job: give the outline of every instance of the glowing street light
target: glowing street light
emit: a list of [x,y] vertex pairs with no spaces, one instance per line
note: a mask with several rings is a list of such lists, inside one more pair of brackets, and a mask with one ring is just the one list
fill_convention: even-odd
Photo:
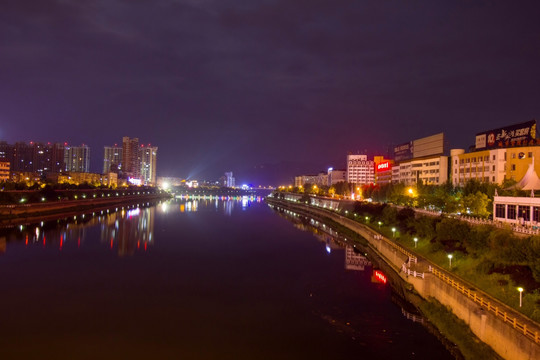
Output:
[[413,189],[412,188],[408,188],[408,192],[412,197],[413,193]]
[[522,307],[522,294],[524,290],[522,287],[518,287],[517,290],[518,290],[520,294],[520,298],[519,307]]
[[369,222],[369,218],[367,215],[365,218],[366,222]]
[[378,222],[379,230],[382,224],[381,220],[380,222],[379,220]]
[[395,236],[395,232],[396,230],[394,226],[392,229],[391,228],[393,235],[393,239]]
[[453,256],[452,254],[448,254],[449,264],[449,269],[451,269],[452,258]]
[[414,240],[415,248],[417,247],[418,238],[416,237],[412,240]]

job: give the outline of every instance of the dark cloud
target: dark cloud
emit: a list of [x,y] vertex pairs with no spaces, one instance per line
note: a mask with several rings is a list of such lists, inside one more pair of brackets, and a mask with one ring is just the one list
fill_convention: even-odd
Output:
[[233,170],[241,180],[263,181],[254,177],[261,164],[288,164],[284,166],[265,166],[289,177],[294,164],[308,163],[323,168],[343,159],[348,150],[385,151],[389,145],[444,131],[454,147],[468,146],[477,131],[536,118],[539,94],[540,26],[536,18],[538,8],[535,2],[413,2],[283,0],[243,1],[158,0],[154,1],[103,0],[90,2],[30,0],[26,1],[0,1],[0,138],[12,141],[27,140],[83,142],[92,146],[92,168],[99,171],[103,146],[119,142],[125,134],[159,146],[159,175],[217,177],[226,170]]

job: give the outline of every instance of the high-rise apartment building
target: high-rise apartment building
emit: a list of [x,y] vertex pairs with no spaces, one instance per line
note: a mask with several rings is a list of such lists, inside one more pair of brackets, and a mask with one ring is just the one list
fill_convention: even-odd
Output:
[[28,144],[23,142],[18,142],[13,145],[2,142],[0,145],[0,157],[10,162],[11,171],[22,172],[36,173],[42,176],[51,173],[58,173],[64,171],[64,145],[60,144],[47,144],[32,142]]
[[70,172],[89,172],[90,162],[90,149],[87,145],[83,145],[79,146],[65,146],[64,153],[65,171]]
[[122,148],[122,171],[124,178],[140,179],[140,173],[141,167],[139,145],[139,139],[135,138],[123,137]]
[[347,182],[358,185],[365,185],[374,183],[375,179],[374,161],[367,159],[367,155],[347,155]]
[[102,174],[106,174],[110,172],[117,173],[122,170],[122,164],[123,158],[122,160],[123,149],[115,144],[115,146],[104,146],[104,156],[103,169]]
[[139,152],[140,152],[140,169],[141,183],[145,185],[156,185],[156,169],[157,153],[158,147],[147,146],[141,145]]

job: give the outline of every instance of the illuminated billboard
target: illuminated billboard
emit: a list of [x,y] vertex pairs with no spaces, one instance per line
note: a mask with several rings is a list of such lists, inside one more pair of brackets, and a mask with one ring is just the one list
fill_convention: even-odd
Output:
[[476,134],[476,150],[518,146],[525,146],[535,143],[536,135],[536,120],[532,120],[527,122],[487,131]]
[[382,161],[384,162],[377,163],[375,166],[376,173],[377,172],[385,172],[391,170],[392,168],[390,161]]

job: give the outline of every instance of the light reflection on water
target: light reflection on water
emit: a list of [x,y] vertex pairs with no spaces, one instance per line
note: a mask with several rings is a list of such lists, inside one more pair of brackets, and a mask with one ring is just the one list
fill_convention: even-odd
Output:
[[295,227],[314,230],[299,231],[255,198],[219,199],[207,198],[176,199],[163,203],[113,209],[47,222],[0,230],[8,251],[0,260],[0,269],[4,274],[0,307],[4,310],[0,330],[0,358],[143,359],[155,358],[254,359],[348,359],[355,357],[390,359],[395,358],[446,359],[444,349],[418,325],[414,323],[390,301],[390,283],[374,283],[370,271],[371,265],[363,253],[334,231],[314,220],[302,219]]
[[181,198],[155,204],[147,203],[97,211],[90,213],[73,216],[51,221],[0,229],[0,254],[7,252],[9,243],[24,241],[26,246],[38,246],[50,248],[56,248],[61,251],[67,247],[79,247],[83,246],[87,237],[88,228],[98,227],[100,232],[99,239],[103,246],[117,252],[119,256],[133,255],[137,252],[146,252],[155,242],[154,232],[156,212],[165,214],[172,213],[191,213],[199,211],[200,205],[205,209],[212,208],[230,217],[235,209],[239,206],[243,211],[250,207],[253,202],[261,203],[262,197],[222,197],[199,197]]

